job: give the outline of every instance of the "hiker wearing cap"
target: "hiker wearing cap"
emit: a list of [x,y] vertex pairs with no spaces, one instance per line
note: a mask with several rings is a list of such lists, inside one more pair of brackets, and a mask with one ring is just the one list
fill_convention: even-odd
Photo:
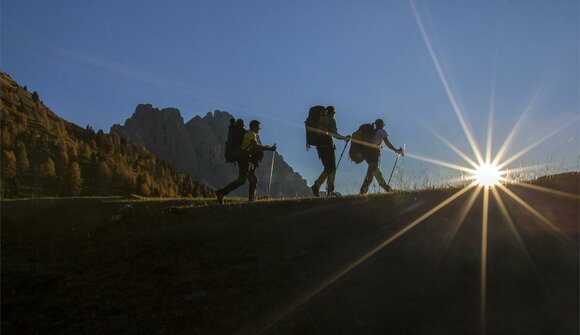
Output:
[[405,154],[402,148],[396,148],[388,139],[388,135],[384,128],[384,123],[382,119],[377,119],[374,124],[374,133],[370,140],[371,146],[367,146],[364,150],[364,160],[367,162],[368,166],[367,172],[362,187],[361,185],[360,194],[365,194],[368,192],[368,188],[374,177],[382,188],[386,191],[391,191],[390,186],[385,181],[382,175],[381,171],[378,167],[380,158],[380,149],[383,142],[387,145],[388,148],[399,154]]
[[340,195],[340,194],[334,191],[334,184],[336,169],[335,147],[333,141],[333,137],[348,142],[351,137],[338,134],[335,117],[335,109],[332,105],[325,108],[328,119],[327,131],[322,134],[320,142],[316,147],[319,157],[323,164],[324,169],[311,188],[315,196],[320,196],[319,190],[322,184],[326,181],[327,189],[327,194],[335,196]]
[[260,161],[263,156],[263,151],[276,151],[276,145],[272,146],[263,146],[259,144],[258,145],[257,136],[260,130],[260,122],[256,120],[252,120],[249,125],[251,129],[244,134],[241,143],[241,154],[236,157],[236,161],[238,165],[239,173],[238,178],[223,188],[215,191],[218,203],[222,204],[224,196],[225,196],[242,185],[248,180],[249,182],[249,201],[255,201],[255,194],[258,180],[255,174],[255,170],[259,165]]

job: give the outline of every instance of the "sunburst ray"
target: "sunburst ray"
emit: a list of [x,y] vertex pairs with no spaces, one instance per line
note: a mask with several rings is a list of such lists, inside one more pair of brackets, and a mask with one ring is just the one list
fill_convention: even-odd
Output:
[[457,219],[454,223],[449,232],[442,250],[441,255],[436,262],[435,268],[437,268],[441,262],[443,258],[450,246],[473,206],[483,187],[481,186],[477,186],[475,191],[471,194],[469,198],[463,207]]
[[[505,161],[497,165],[500,170],[505,167],[532,149],[539,145],[565,128],[578,120],[578,118],[576,117],[554,130],[550,132],[544,136],[540,139],[530,145],[509,158]],[[495,162],[500,161],[496,156]]]
[[402,229],[382,242],[364,255],[347,265],[342,270],[328,278],[323,283],[307,292],[292,302],[273,317],[266,325],[262,327],[255,333],[262,334],[266,332],[274,325],[289,315],[301,306],[308,302],[309,300],[347,274],[355,268],[413,228],[464,194],[476,185],[473,183],[466,186],[437,205],[410,223]]
[[452,144],[442,136],[435,131],[431,128],[429,126],[425,125],[426,128],[439,139],[462,158],[469,164],[474,168],[478,168],[478,164],[475,162],[468,156]]
[[567,198],[575,200],[580,200],[580,196],[575,194],[570,193],[556,190],[536,185],[528,183],[525,183],[517,181],[510,181],[510,183],[519,186],[526,188],[529,188],[534,190],[543,192],[548,193],[553,195]]
[[492,86],[490,97],[490,105],[488,117],[488,123],[487,140],[486,145],[485,164],[490,166],[491,162],[492,139],[493,129],[493,123],[495,107],[495,73],[494,76],[494,83]]
[[459,165],[441,161],[439,160],[434,159],[410,153],[405,153],[406,156],[412,158],[439,165],[445,167],[472,174],[474,174],[476,170],[467,168]]
[[534,107],[539,94],[537,93],[540,91],[535,91],[537,92],[533,95],[521,114],[510,132],[493,160],[492,164],[497,165],[498,163],[508,151],[515,136],[519,131],[521,127],[524,120]]
[[484,163],[477,144],[457,103],[454,95],[448,83],[444,72],[440,64],[437,56],[433,48],[429,37],[424,26],[415,4],[415,0],[409,0],[417,23],[424,41],[440,79],[454,111],[459,121],[471,147],[480,165]]
[[499,184],[497,186],[505,193],[517,202],[523,207],[527,210],[541,222],[546,226],[563,238],[569,241],[573,240],[567,235],[559,228],[556,226],[548,219],[531,206],[524,200],[503,185]]
[[483,207],[482,218],[482,230],[481,253],[481,259],[480,298],[480,324],[481,334],[486,334],[486,296],[487,298],[486,289],[486,280],[487,276],[486,272],[487,266],[487,239],[488,229],[489,195],[489,187],[484,187]]
[[514,236],[520,248],[523,252],[534,271],[539,279],[540,277],[539,272],[537,267],[533,261],[525,244],[519,233],[511,216],[508,211],[502,198],[496,188],[491,188],[495,200],[498,206],[503,217],[508,225]]

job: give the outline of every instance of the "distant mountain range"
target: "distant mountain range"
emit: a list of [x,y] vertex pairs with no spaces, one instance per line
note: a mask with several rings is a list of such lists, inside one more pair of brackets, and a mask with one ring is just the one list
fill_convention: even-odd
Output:
[[[90,127],[82,128],[61,118],[44,105],[37,92],[29,92],[27,88],[16,83],[7,73],[0,71],[1,147],[1,162],[0,195],[5,198],[42,196],[119,195],[135,194],[144,196],[171,197],[183,196],[202,197],[213,196],[213,190],[224,186],[237,177],[237,165],[225,162],[224,151],[229,121],[233,116],[226,112],[215,111],[203,117],[196,116],[185,124],[179,110],[173,108],[159,109],[147,104],[138,105],[134,114],[122,125],[112,125],[109,135],[100,130],[96,132]],[[304,196],[310,194],[306,181],[287,164],[280,155],[276,152],[270,192],[268,192],[272,154],[267,152],[257,173],[259,179],[258,196],[268,195],[275,197]],[[247,196],[247,185],[232,194]]]
[[8,74],[0,71],[1,149],[1,185],[0,189],[2,197],[64,196],[95,195],[119,195],[136,194],[145,196],[172,197],[182,196],[205,197],[213,195],[213,190],[198,182],[188,174],[176,171],[172,166],[142,146],[131,145],[117,134],[106,134],[102,131],[95,132],[91,127],[82,128],[59,117],[43,104],[37,92],[29,92],[26,87],[19,86]]
[[[237,165],[230,163],[226,163],[224,156],[225,144],[227,137],[229,121],[234,116],[226,112],[216,110],[204,117],[196,116],[185,124],[179,110],[171,108],[158,109],[149,104],[142,104],[137,106],[135,112],[122,126],[117,124],[111,127],[110,133],[118,135],[130,143],[143,146],[156,155],[170,163],[178,170],[188,173],[198,180],[214,189],[221,188],[237,177]],[[311,193],[306,181],[287,164],[281,155],[275,153],[272,181],[269,195],[276,197],[305,196]],[[258,183],[258,196],[268,195],[268,190],[272,158],[272,153],[266,152],[261,167],[257,169]],[[247,196],[247,186],[243,186],[232,194]]]

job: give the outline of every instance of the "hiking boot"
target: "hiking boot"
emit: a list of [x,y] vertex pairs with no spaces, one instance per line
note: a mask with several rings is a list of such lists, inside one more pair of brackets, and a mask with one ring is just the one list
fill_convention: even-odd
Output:
[[223,200],[224,196],[220,190],[216,190],[218,191],[215,191],[215,196],[216,194],[217,201],[219,204],[223,204]]
[[330,192],[326,195],[331,196],[338,197],[342,196],[342,194],[338,192],[332,191],[334,192]]
[[315,183],[311,188],[313,193],[316,197],[320,197],[319,188]]

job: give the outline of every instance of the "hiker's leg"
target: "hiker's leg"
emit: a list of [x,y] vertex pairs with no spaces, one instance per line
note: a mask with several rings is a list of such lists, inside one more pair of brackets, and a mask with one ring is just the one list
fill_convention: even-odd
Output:
[[336,171],[333,172],[333,173],[328,176],[327,181],[327,187],[329,194],[333,192],[334,192],[334,186]]
[[334,192],[334,186],[336,171],[336,161],[335,150],[334,146],[331,146],[329,151],[328,154],[328,168],[332,170],[329,173],[329,175],[327,179],[327,190],[329,194]]
[[248,200],[250,201],[254,201],[255,200],[257,184],[258,180],[256,175],[255,174],[255,168],[252,164],[249,169],[248,175],[249,187],[249,196]]
[[319,158],[322,162],[324,169],[316,181],[315,181],[314,185],[318,190],[322,184],[326,181],[330,173],[330,172],[334,170],[334,165],[331,169],[329,163],[328,146],[317,146],[317,150]]
[[239,174],[237,179],[233,181],[221,190],[218,190],[221,194],[225,196],[245,183],[249,169],[249,161],[248,157],[244,156],[239,158],[237,162],[239,170]]
[[320,187],[324,182],[327,179],[328,175],[326,172],[327,171],[323,171],[314,183],[314,186],[316,186],[316,188],[320,188]]
[[391,189],[387,184],[383,177],[381,170],[378,167],[373,173],[373,175],[376,179],[380,187],[381,186],[386,192],[391,191]]
[[323,146],[317,147],[320,158],[323,164],[324,168],[323,174],[321,174],[321,178],[324,173],[324,179],[320,178],[315,183],[319,188],[323,184],[325,180],[326,180],[329,191],[333,191],[334,185],[334,174],[336,169],[336,165],[334,147],[331,145],[327,146]]
[[367,172],[365,178],[361,187],[360,194],[365,194],[368,192],[368,188],[372,181],[374,172],[378,167],[378,163],[373,161],[369,161],[367,160],[368,165]]

